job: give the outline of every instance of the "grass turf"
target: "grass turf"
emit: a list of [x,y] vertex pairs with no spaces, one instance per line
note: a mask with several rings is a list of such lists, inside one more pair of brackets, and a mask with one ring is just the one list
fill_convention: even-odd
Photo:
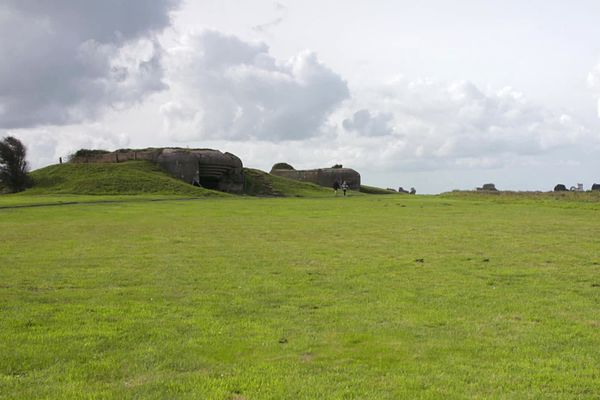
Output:
[[412,398],[597,398],[600,385],[600,229],[595,220],[597,210],[588,204],[563,200],[540,203],[534,200],[495,202],[486,197],[464,198],[409,196],[359,196],[347,198],[305,199],[209,199],[181,202],[94,204],[0,210],[0,398],[209,398],[213,399]]

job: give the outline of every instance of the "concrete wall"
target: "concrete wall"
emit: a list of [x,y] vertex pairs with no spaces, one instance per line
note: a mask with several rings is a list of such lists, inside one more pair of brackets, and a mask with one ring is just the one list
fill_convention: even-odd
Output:
[[295,180],[314,183],[325,187],[332,188],[335,181],[336,181],[341,185],[345,180],[351,190],[360,190],[360,174],[355,170],[347,168],[323,168],[325,169],[299,170],[275,169],[271,170],[271,174]]
[[115,163],[136,160],[143,160],[155,162],[162,149],[154,149],[150,150],[133,151],[121,152],[118,151],[109,153],[98,154],[82,157],[76,157],[70,160],[70,162],[77,163]]

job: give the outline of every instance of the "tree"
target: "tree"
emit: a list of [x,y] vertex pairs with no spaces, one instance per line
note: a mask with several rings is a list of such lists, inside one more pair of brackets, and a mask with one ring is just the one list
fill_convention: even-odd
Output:
[[17,138],[10,136],[0,139],[0,185],[12,192],[18,192],[27,188],[31,184],[31,179],[28,174],[28,165],[26,159],[26,148]]

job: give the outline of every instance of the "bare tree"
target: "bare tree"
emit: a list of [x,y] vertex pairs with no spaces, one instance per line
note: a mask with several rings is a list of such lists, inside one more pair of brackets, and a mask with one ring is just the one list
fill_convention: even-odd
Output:
[[18,192],[26,189],[31,183],[31,179],[28,174],[28,165],[26,159],[26,149],[22,142],[11,135],[0,140],[0,185],[12,192]]

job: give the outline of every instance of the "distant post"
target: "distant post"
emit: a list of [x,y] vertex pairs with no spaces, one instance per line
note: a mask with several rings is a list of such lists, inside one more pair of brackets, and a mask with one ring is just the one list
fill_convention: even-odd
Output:
[[59,163],[62,164],[63,163],[62,158],[63,157],[59,157]]

